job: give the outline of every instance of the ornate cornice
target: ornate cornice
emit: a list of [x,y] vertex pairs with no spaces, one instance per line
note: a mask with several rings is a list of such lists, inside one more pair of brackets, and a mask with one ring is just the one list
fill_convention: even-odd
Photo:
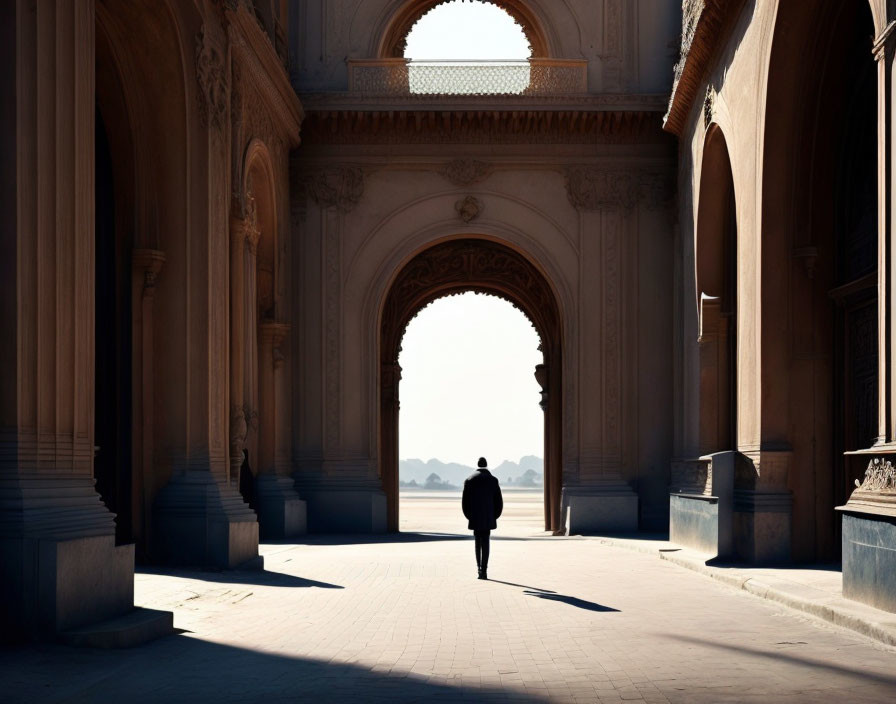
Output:
[[683,0],[683,12],[681,57],[676,66],[672,94],[664,121],[664,129],[680,136],[683,131],[689,114],[700,93],[700,88],[718,50],[727,40],[734,22],[746,0]]
[[291,147],[297,147],[300,141],[300,129],[304,116],[303,107],[290,82],[288,74],[265,31],[260,27],[254,14],[241,2],[236,8],[224,10],[228,20],[227,32],[233,49],[233,60],[239,67],[244,83],[253,85],[258,96],[266,102],[267,110],[279,132]]
[[308,110],[302,140],[307,144],[530,144],[659,143],[664,141],[660,113],[653,111],[598,110],[594,111],[546,109],[504,110],[497,104],[488,109],[468,110],[433,109],[367,110]]

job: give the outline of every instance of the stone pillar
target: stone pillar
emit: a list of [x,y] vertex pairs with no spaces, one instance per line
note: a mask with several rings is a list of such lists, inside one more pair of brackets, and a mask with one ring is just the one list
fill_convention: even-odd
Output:
[[631,390],[626,384],[623,280],[629,267],[624,245],[638,200],[637,182],[634,174],[609,168],[583,167],[567,171],[567,193],[570,201],[580,212],[580,289],[578,375],[581,388],[590,390],[578,399],[581,430],[577,476],[564,478],[562,493],[563,521],[569,533],[628,532],[637,530],[639,517],[638,496],[623,475],[623,445],[626,428],[623,398]]
[[153,492],[150,484],[153,465],[155,399],[154,394],[153,305],[157,279],[165,260],[164,252],[152,249],[135,249],[132,254],[133,275],[132,280],[132,298],[134,302],[133,339],[133,368],[135,373],[133,388],[133,476],[135,482],[140,482],[139,501],[138,492],[134,491],[135,501],[133,508],[135,540],[145,545],[151,544],[151,499]]
[[0,51],[8,78],[0,83],[0,199],[5,217],[0,236],[0,360],[4,371],[0,383],[0,598],[3,604],[0,632],[8,637],[50,637],[61,631],[119,615],[133,608],[134,545],[115,546],[114,519],[94,489],[93,466],[94,406],[94,228],[95,9],[93,0],[74,0],[62,3],[0,3]]
[[171,404],[186,404],[184,422],[173,422],[163,417],[164,438],[156,461],[170,463],[171,480],[158,494],[154,507],[154,549],[159,560],[175,564],[198,565],[230,568],[245,564],[259,565],[257,517],[228,480],[229,455],[228,348],[229,273],[228,258],[228,207],[231,191],[228,165],[229,95],[226,36],[205,25],[195,36],[196,45],[187,70],[195,73],[197,110],[188,111],[188,148],[192,155],[186,180],[191,207],[185,217],[184,236],[167,253],[170,270],[180,270],[186,326],[169,332],[169,345],[177,351],[173,362],[188,368],[184,388],[165,387]]
[[243,364],[244,325],[243,316],[244,296],[243,265],[246,235],[244,221],[240,218],[232,218],[230,230],[231,235],[230,270],[230,431],[229,484],[238,491],[240,470],[243,460],[243,451],[246,445],[248,430],[243,397]]
[[276,459],[277,433],[286,430],[278,425],[278,403],[287,401],[278,396],[279,378],[282,373],[282,354],[279,348],[289,331],[289,326],[282,323],[264,322],[259,325],[258,335],[259,343],[259,446],[258,475],[256,481],[256,504],[261,536],[266,539],[282,539],[306,533],[306,505],[294,488],[292,477],[278,473]]

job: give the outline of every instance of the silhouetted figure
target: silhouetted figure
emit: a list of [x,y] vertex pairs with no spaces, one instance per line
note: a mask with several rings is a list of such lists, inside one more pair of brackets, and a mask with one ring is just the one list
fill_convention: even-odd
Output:
[[239,479],[239,490],[243,498],[251,508],[255,509],[254,492],[255,484],[254,477],[249,464],[249,455],[248,450],[244,448],[243,453],[244,458],[240,468]]
[[474,530],[475,550],[479,579],[487,579],[490,531],[496,528],[496,521],[501,515],[503,508],[503,500],[498,480],[488,471],[486,458],[479,458],[477,471],[465,480],[462,498],[462,510],[468,521],[468,528]]

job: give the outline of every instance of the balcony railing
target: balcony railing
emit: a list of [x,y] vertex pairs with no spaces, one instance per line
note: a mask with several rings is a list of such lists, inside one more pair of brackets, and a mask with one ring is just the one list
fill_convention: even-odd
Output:
[[578,94],[587,92],[587,62],[574,60],[532,59],[525,61],[413,61],[401,59],[349,60],[350,92],[383,95],[541,95]]

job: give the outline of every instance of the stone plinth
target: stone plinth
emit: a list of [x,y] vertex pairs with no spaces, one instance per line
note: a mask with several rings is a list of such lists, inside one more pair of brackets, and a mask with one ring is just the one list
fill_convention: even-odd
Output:
[[259,531],[256,515],[235,490],[225,484],[218,482],[209,471],[190,471],[173,477],[169,483],[159,494],[154,507],[156,521],[154,552],[157,558],[169,564],[182,565],[197,565],[224,568],[233,568],[257,559]]
[[672,490],[670,494],[670,541],[718,557],[731,556],[734,548],[733,518],[734,494],[735,452],[723,452],[706,456],[692,462],[678,463],[673,467]]
[[792,493],[787,489],[792,452],[786,449],[765,449],[749,454],[737,453],[735,465],[733,534],[734,542],[734,553],[742,560],[752,563],[781,563],[791,561]]
[[258,517],[260,537],[267,540],[277,540],[305,534],[307,530],[307,514],[306,503],[294,489],[294,481],[290,478],[275,474],[261,474],[256,481],[256,506]]
[[869,463],[863,482],[852,494],[846,505],[836,508],[842,515],[842,552],[843,596],[889,612],[896,612],[896,470],[891,459],[874,458]]
[[561,500],[565,527],[567,535],[603,533],[625,533],[638,531],[638,496],[626,482],[611,479],[598,483],[568,487],[564,487]]

